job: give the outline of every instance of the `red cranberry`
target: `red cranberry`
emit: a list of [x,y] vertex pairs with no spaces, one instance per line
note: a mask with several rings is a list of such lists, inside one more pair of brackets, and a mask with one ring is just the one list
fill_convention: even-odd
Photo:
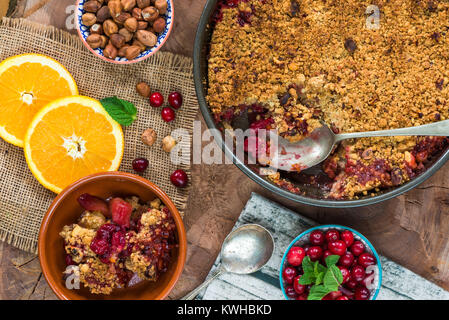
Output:
[[340,270],[342,274],[343,278],[343,282],[342,282],[343,284],[347,282],[350,278],[350,273],[348,269],[344,267],[340,266],[337,267],[340,269]]
[[352,232],[348,230],[346,230],[341,233],[341,239],[345,242],[347,247],[349,247],[353,244],[354,240],[354,236]]
[[182,106],[183,100],[182,95],[178,92],[172,92],[171,94],[170,92],[168,99],[169,103],[174,109],[178,109]]
[[187,186],[189,180],[187,175],[185,171],[179,169],[172,173],[172,174],[170,177],[170,179],[173,185],[177,186],[175,187],[183,188]]
[[138,158],[133,160],[132,165],[133,169],[137,172],[143,172],[148,168],[149,162],[147,159],[143,158]]
[[90,246],[91,250],[96,254],[100,256],[103,255],[107,254],[109,250],[109,244],[107,240],[98,238],[94,238],[91,243]]
[[371,265],[374,265],[376,262],[376,258],[375,260],[374,256],[369,253],[365,252],[366,253],[362,253],[358,258],[358,264],[359,264],[365,268],[366,268]]
[[351,270],[351,276],[354,280],[359,282],[363,280],[365,276],[365,270],[362,266],[358,265],[355,265]]
[[297,296],[296,300],[307,300],[308,296],[308,295],[304,293],[305,294],[298,295],[300,296]]
[[367,288],[363,287],[357,287],[355,291],[355,299],[358,300],[368,300],[370,296],[370,292]]
[[349,298],[347,296],[343,295],[339,297],[335,300],[349,300]]
[[164,107],[161,112],[162,119],[166,122],[170,122],[174,120],[175,120],[176,115],[172,108],[166,107]]
[[358,256],[364,252],[365,251],[365,247],[363,243],[360,241],[354,241],[354,242],[350,248],[350,249],[354,256]]
[[114,233],[111,240],[111,243],[114,249],[118,252],[122,251],[125,248],[126,244],[125,233],[121,231],[117,231],[119,232]]
[[288,297],[291,298],[295,299],[297,296],[297,294],[293,287],[294,286],[288,286],[285,288],[285,292]]
[[329,250],[325,250],[323,254],[323,261],[325,261],[325,260],[328,256],[333,255],[331,251]]
[[103,225],[98,229],[96,234],[96,238],[108,240],[108,243],[112,236],[112,234],[120,229],[119,227],[113,224],[108,223]]
[[357,281],[351,278],[345,283],[345,286],[350,289],[355,289],[357,287],[358,283]]
[[322,300],[335,300],[341,296],[342,296],[342,293],[339,291],[334,291],[332,292],[331,292],[325,296]]
[[162,106],[164,102],[164,98],[162,94],[158,92],[154,92],[150,97],[150,105],[153,107],[160,107]]
[[75,263],[72,258],[70,254],[69,256],[68,253],[65,258],[65,261],[67,266],[74,265],[75,265]]
[[305,251],[303,248],[299,247],[292,247],[288,253],[287,256],[287,260],[289,264],[296,267],[301,265],[303,260],[305,256]]
[[341,240],[337,240],[333,242],[330,242],[328,245],[329,249],[333,254],[341,256],[344,254],[345,254],[347,248],[345,242]]
[[296,269],[292,267],[288,267],[284,268],[282,276],[284,281],[288,284],[292,284],[293,283],[293,279],[296,277],[297,273]]
[[293,287],[296,293],[301,294],[303,294],[305,292],[306,288],[306,286],[298,283],[301,277],[301,275],[299,275],[295,277],[293,281]]
[[85,210],[90,211],[98,211],[105,215],[108,214],[108,206],[106,202],[102,199],[91,195],[86,193],[80,196],[77,200],[78,202]]
[[332,242],[336,241],[340,239],[340,235],[338,231],[334,229],[331,229],[327,231],[325,235],[327,242],[331,243]]
[[318,230],[314,230],[314,231],[310,233],[309,239],[310,243],[316,246],[321,246],[324,242],[325,238],[323,232]]
[[338,262],[339,265],[346,267],[351,267],[354,261],[354,257],[352,253],[348,251],[343,255],[341,256]]
[[316,261],[320,259],[322,256],[323,252],[321,247],[317,246],[312,246],[314,247],[310,247],[307,254],[310,258],[312,261]]

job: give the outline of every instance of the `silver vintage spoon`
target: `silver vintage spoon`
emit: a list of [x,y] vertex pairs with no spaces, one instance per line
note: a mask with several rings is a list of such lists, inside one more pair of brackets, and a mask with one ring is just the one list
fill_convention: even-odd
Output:
[[438,122],[415,127],[378,131],[374,131],[355,133],[334,134],[332,130],[326,126],[321,127],[313,131],[309,137],[296,143],[291,143],[285,139],[276,135],[271,134],[271,140],[277,141],[277,150],[271,158],[270,165],[277,169],[287,171],[293,171],[304,170],[323,162],[330,154],[337,143],[343,140],[357,138],[376,137],[399,136],[449,136],[449,120],[446,120]]
[[189,294],[180,300],[192,300],[209,284],[218,277],[224,273],[249,274],[260,270],[270,259],[274,250],[274,241],[268,230],[256,224],[248,224],[238,228],[229,234],[224,241],[221,251],[221,263],[214,275],[209,278]]

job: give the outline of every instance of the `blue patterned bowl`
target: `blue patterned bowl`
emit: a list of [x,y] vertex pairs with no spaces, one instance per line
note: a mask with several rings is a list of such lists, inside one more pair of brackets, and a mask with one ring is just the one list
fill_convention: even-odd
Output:
[[284,282],[282,276],[283,271],[286,266],[287,262],[287,255],[290,250],[292,246],[302,246],[309,243],[309,237],[311,232],[315,230],[320,230],[324,232],[330,229],[335,229],[341,232],[345,230],[348,230],[352,232],[354,236],[354,240],[358,240],[362,242],[365,246],[367,252],[372,254],[376,258],[377,263],[374,267],[374,271],[375,277],[371,288],[367,288],[371,291],[370,300],[376,300],[377,296],[378,296],[382,281],[382,269],[379,256],[377,252],[373,246],[366,237],[357,231],[351,228],[333,224],[331,225],[323,225],[311,228],[305,231],[295,238],[290,244],[284,254],[281,263],[279,276],[281,289],[284,295],[287,300],[292,300],[287,295],[285,289],[286,284]]
[[153,47],[148,49],[142,52],[139,56],[132,60],[129,60],[124,57],[118,57],[114,60],[107,58],[103,55],[103,49],[100,48],[96,49],[91,48],[86,41],[86,38],[90,35],[89,28],[83,24],[81,17],[85,13],[84,8],[84,4],[89,0],[77,0],[76,19],[77,30],[80,37],[86,47],[94,54],[100,58],[106,61],[117,64],[126,64],[135,63],[143,60],[149,57],[157,52],[165,43],[169,36],[171,32],[173,27],[174,15],[174,9],[173,0],[167,0],[168,4],[167,13],[163,16],[166,21],[166,25],[165,30],[161,33],[156,35],[158,36],[157,44]]

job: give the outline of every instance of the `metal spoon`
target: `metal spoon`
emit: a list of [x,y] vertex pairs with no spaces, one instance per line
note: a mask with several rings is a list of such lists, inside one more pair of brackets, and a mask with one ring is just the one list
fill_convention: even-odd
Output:
[[189,294],[180,300],[192,300],[209,284],[218,277],[224,273],[249,274],[260,270],[270,259],[274,250],[274,241],[269,231],[259,225],[253,224],[248,224],[238,228],[229,234],[224,241],[221,250],[221,263],[214,274]]
[[343,140],[350,139],[372,137],[403,136],[449,136],[449,120],[440,121],[440,122],[414,127],[389,130],[354,133],[334,134],[332,130],[326,126],[321,127],[313,131],[310,136],[296,143],[291,143],[285,139],[274,134],[270,134],[270,140],[274,142],[278,146],[271,159],[270,165],[274,168],[286,171],[294,171],[303,170],[314,166],[325,160],[331,153],[337,143]]

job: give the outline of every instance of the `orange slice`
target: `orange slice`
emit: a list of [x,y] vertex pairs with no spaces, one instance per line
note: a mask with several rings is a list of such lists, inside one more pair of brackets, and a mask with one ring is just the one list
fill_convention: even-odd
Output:
[[124,147],[124,139],[121,126],[112,119],[102,106],[100,102],[91,98],[80,96],[72,96],[53,101],[38,112],[32,121],[25,136],[24,151],[29,168],[38,181],[45,187],[57,194],[70,184],[89,174],[108,171],[116,171],[119,167],[122,159]]
[[8,142],[23,148],[23,140],[28,127],[32,119],[39,110],[50,102],[59,98],[79,94],[75,81],[67,70],[60,64],[56,61],[48,57],[37,54],[24,54],[8,58],[0,64],[0,137]]

